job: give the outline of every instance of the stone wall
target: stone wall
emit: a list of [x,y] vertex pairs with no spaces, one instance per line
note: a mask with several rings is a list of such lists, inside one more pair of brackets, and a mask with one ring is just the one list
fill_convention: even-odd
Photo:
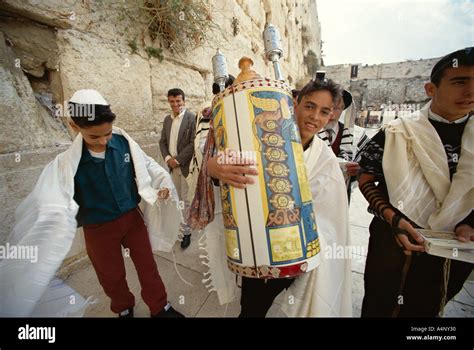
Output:
[[416,104],[426,102],[429,98],[425,95],[424,85],[427,81],[426,78],[416,77],[411,78],[385,79],[368,79],[351,81],[349,88],[354,97],[357,106],[364,108],[371,106],[379,107],[384,104],[386,105],[390,103],[395,104]]
[[[166,95],[168,88],[181,87],[187,95],[187,107],[195,111],[202,102],[210,99],[212,82],[211,59],[218,47],[227,56],[230,74],[238,75],[237,63],[241,56],[251,56],[255,62],[254,69],[262,75],[273,77],[272,65],[265,61],[262,34],[265,24],[270,22],[279,28],[285,51],[282,66],[283,73],[291,84],[307,75],[306,57],[311,50],[319,62],[321,55],[320,29],[315,0],[302,3],[295,0],[211,0],[213,20],[220,27],[203,46],[179,57],[164,49],[163,60],[148,56],[144,49],[145,45],[159,47],[160,43],[143,34],[143,28],[120,18],[120,14],[114,7],[103,5],[112,2],[47,0],[27,0],[23,1],[5,0],[0,3],[0,188],[0,193],[4,203],[0,215],[2,226],[0,230],[0,244],[4,243],[12,227],[14,210],[20,202],[33,187],[43,167],[70,144],[73,136],[64,119],[53,115],[49,107],[56,104],[63,104],[76,89],[95,88],[103,94],[118,117],[116,125],[127,130],[152,157],[161,162],[158,143],[164,117],[169,111]],[[129,44],[132,37],[138,37],[138,51],[133,54]]]
[[[402,62],[374,65],[348,64],[328,66],[321,68],[326,71],[326,76],[341,84],[344,88],[348,88],[354,94],[358,106],[379,106],[390,102],[395,103],[422,103],[428,99],[424,90],[424,84],[429,81],[431,69],[440,58],[432,58],[423,60]],[[358,66],[357,79],[351,79],[351,67]]]
[[431,59],[421,59],[417,61],[409,61],[383,64],[373,65],[363,65],[359,63],[351,64],[345,64],[326,66],[323,69],[327,72],[327,76],[337,81],[345,87],[349,87],[351,79],[351,66],[357,66],[358,68],[357,80],[384,79],[414,78],[418,76],[423,77],[429,77],[431,70],[434,65],[440,58],[433,58]]

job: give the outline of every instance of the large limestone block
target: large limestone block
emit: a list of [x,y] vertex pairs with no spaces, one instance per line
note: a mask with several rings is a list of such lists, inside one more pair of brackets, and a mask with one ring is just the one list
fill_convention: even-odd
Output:
[[16,61],[17,57],[10,48],[6,46],[3,34],[0,31],[0,154],[36,148],[53,146],[57,143],[62,143],[68,141],[68,136],[62,128],[60,122],[53,119],[37,101],[30,84],[23,72],[20,64]]
[[[284,76],[291,76],[293,83],[305,74],[304,56],[310,48],[320,58],[320,48],[319,25],[316,6],[311,5],[314,1],[297,5],[295,1],[246,1],[240,0],[234,1],[229,0],[225,1],[213,1],[211,5],[213,9],[213,19],[220,29],[213,32],[204,46],[184,55],[182,61],[192,65],[201,72],[212,70],[211,60],[218,46],[227,59],[229,72],[234,75],[238,74],[238,61],[243,56],[250,56],[254,61],[254,70],[266,77],[273,77],[273,69],[271,64],[266,61],[264,54],[264,45],[262,36],[265,23],[269,22],[278,27],[280,31],[284,53],[281,63]],[[301,29],[304,25],[309,41],[303,42]],[[238,30],[234,34],[234,29]]]
[[[285,0],[281,1],[264,0],[263,3],[267,21],[278,27],[283,28],[286,21],[286,17],[288,13],[288,8]],[[284,28],[282,33],[284,36]]]
[[408,79],[406,85],[405,98],[405,102],[416,103],[421,103],[420,107],[430,98],[426,94],[424,87],[425,83],[430,79],[427,78],[420,77]]
[[153,112],[150,79],[151,72],[149,62],[137,55],[129,55],[124,47],[116,46],[95,36],[88,35],[75,30],[59,30],[58,35],[58,45],[61,51],[60,62],[60,73],[65,99],[69,99],[76,90],[90,88],[98,90],[111,105],[112,110],[117,116],[116,124],[128,131],[146,130],[152,128],[153,122]]
[[0,9],[9,13],[17,15],[52,27],[65,28],[77,27],[85,30],[90,22],[90,1],[62,0],[24,0],[20,1],[14,0],[2,0],[0,3]]
[[56,36],[54,30],[45,26],[26,20],[9,18],[0,22],[0,31],[3,31],[6,38],[11,44],[14,51],[21,63],[23,70],[36,77],[41,77],[44,75],[45,67],[49,69],[58,69],[57,62],[58,52],[56,44]]
[[237,3],[241,6],[245,13],[256,25],[261,31],[263,31],[266,19],[265,17],[265,13],[262,1],[258,0],[237,0]]
[[[165,61],[159,62],[152,59],[151,80],[155,118],[159,119],[161,125],[165,115],[170,113],[170,108],[167,99],[167,91],[172,88],[179,88],[183,90],[186,96],[186,107],[196,113],[200,103],[206,99],[206,90],[205,81],[201,75],[197,71]],[[159,131],[162,131],[160,126]]]

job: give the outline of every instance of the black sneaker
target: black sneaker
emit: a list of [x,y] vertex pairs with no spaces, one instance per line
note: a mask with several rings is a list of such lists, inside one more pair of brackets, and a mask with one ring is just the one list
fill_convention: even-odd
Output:
[[185,318],[185,316],[179,312],[174,309],[173,307],[169,306],[169,307],[166,311],[166,306],[161,312],[157,313],[159,314],[151,315],[151,318]]
[[133,308],[129,308],[119,313],[118,317],[121,318],[132,318],[134,317],[134,313]]
[[186,249],[190,245],[191,241],[191,234],[186,234],[188,235],[184,235],[182,240],[181,243],[181,247],[182,249]]

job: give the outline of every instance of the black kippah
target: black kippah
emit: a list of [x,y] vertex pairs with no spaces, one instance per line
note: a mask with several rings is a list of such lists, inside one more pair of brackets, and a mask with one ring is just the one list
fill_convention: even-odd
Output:
[[464,49],[458,50],[447,55],[442,58],[437,62],[433,68],[429,79],[433,82],[437,80],[436,78],[446,69],[462,65],[474,65],[474,47],[469,47]]
[[[229,74],[226,80],[225,84],[225,88],[226,88],[231,85],[232,85],[235,79],[235,77],[234,76]],[[213,82],[212,89],[214,95],[220,92],[220,88],[218,84]]]

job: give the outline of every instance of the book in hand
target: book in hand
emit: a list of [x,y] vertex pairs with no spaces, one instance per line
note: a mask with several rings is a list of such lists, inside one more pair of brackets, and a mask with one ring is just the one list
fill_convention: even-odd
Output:
[[422,235],[425,240],[424,244],[425,250],[428,254],[467,262],[474,263],[474,241],[466,242],[462,242],[458,241],[454,232],[450,231],[437,231],[421,229],[416,230]]

